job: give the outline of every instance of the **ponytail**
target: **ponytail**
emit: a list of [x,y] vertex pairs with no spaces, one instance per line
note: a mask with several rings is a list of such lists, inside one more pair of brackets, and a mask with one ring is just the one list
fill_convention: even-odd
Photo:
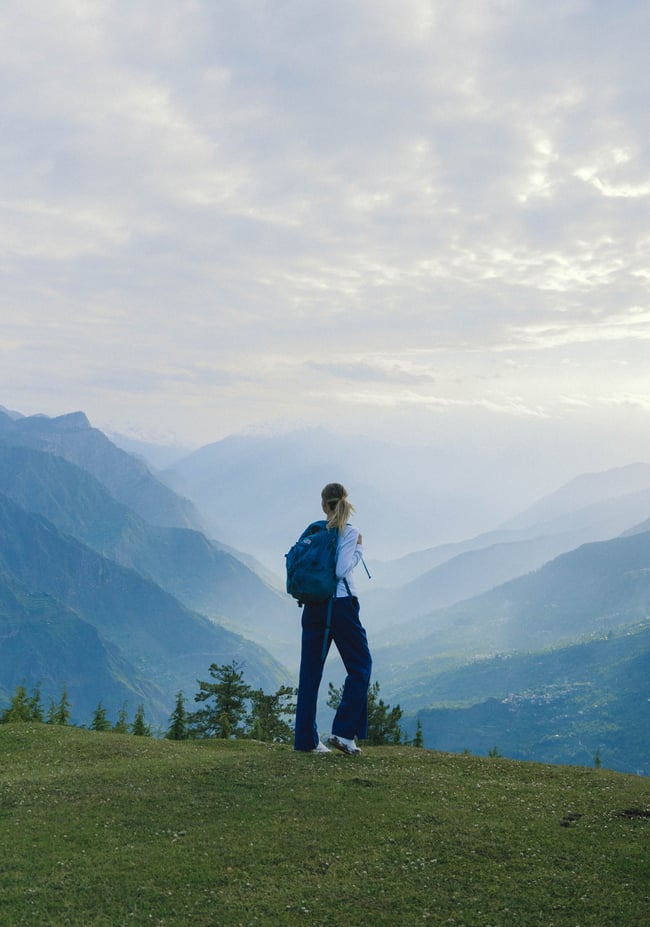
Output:
[[351,515],[355,510],[353,505],[348,501],[347,492],[343,485],[338,483],[330,483],[325,486],[321,493],[321,497],[324,509],[327,516],[327,528],[336,528],[341,535]]

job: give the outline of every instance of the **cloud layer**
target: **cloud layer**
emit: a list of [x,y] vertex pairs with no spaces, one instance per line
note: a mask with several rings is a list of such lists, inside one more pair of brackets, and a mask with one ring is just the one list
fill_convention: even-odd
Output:
[[172,431],[182,440],[203,442],[244,426],[268,422],[412,423],[415,430],[433,434],[442,421],[533,420],[576,421],[590,412],[604,422],[621,413],[648,413],[647,343],[650,336],[650,166],[645,39],[650,25],[647,2],[492,0],[477,4],[435,0],[305,0],[300,3],[124,0],[5,0],[0,8],[2,135],[0,266],[3,281],[0,355],[2,403],[27,411],[61,412],[82,406],[97,423]]

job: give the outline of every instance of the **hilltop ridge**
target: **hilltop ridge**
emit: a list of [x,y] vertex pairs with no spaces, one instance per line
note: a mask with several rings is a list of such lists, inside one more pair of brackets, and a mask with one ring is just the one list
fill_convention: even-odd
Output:
[[239,741],[175,742],[30,724],[0,725],[2,814],[0,887],[4,922],[15,927],[99,927],[106,924],[227,927],[253,923],[334,927],[368,924],[384,927],[425,923],[479,927],[512,923],[525,927],[646,927],[649,896],[647,881],[650,792],[649,780],[595,769],[544,766],[485,757],[448,755],[412,748],[368,748],[361,757],[302,755],[286,747]]

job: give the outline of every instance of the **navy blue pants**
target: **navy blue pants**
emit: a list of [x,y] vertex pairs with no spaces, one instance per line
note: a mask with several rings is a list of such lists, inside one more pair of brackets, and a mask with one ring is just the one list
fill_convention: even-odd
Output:
[[[368,693],[372,664],[365,631],[359,620],[359,602],[355,596],[334,598],[332,605],[331,626],[327,648],[334,642],[342,659],[347,673],[340,703],[333,720],[332,733],[348,739],[367,737],[368,711]],[[310,751],[318,744],[316,718],[318,692],[323,672],[323,645],[327,616],[328,603],[305,605],[302,614],[302,641],[294,743],[295,750]]]

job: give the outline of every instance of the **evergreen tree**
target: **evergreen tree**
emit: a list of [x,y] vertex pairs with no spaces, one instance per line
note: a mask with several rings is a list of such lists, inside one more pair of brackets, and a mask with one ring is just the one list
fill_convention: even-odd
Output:
[[183,740],[189,738],[188,719],[182,691],[178,691],[176,698],[176,702],[174,710],[170,718],[170,726],[165,736],[167,739],[176,740]]
[[208,671],[214,681],[198,681],[199,691],[194,697],[194,701],[204,703],[204,707],[199,709],[188,717],[188,722],[194,735],[201,737],[221,737],[240,736],[245,733],[242,723],[246,716],[246,701],[250,698],[252,690],[244,681],[240,665],[233,661],[224,665],[211,664]]
[[296,706],[293,698],[295,694],[293,688],[283,685],[274,695],[265,694],[261,689],[252,691],[250,695],[251,707],[247,720],[249,735],[255,739],[267,742],[288,743],[293,742],[293,726],[284,718],[295,715]]
[[6,708],[0,717],[0,723],[7,723],[28,722],[34,719],[31,716],[32,709],[30,703],[31,701],[27,693],[27,689],[25,685],[17,685],[12,699],[8,708]]
[[41,701],[41,695],[40,688],[36,687],[32,692],[32,694],[27,700],[28,709],[30,714],[29,720],[41,723],[44,721],[44,714]]
[[[365,742],[371,745],[394,745],[402,743],[402,733],[399,723],[402,717],[403,713],[399,705],[392,708],[384,703],[379,697],[380,685],[376,681],[368,690],[368,733]],[[330,681],[328,693],[328,706],[336,710],[341,702],[343,687],[337,688]]]
[[110,723],[107,718],[106,710],[100,701],[93,714],[93,717],[90,726],[90,730],[101,732],[109,731],[111,727]]
[[144,705],[140,704],[137,709],[131,729],[133,735],[150,737],[152,732],[150,726],[145,721],[145,714]]
[[229,739],[232,735],[232,724],[228,713],[224,711],[220,714],[218,719],[219,731],[219,737],[223,739]]
[[123,703],[116,722],[112,728],[112,733],[129,734],[129,726],[127,718],[127,710],[126,703]]
[[70,704],[66,687],[64,686],[59,703],[55,704],[53,700],[50,700],[50,706],[48,711],[47,720],[47,724],[67,725],[70,720]]
[[417,720],[417,725],[415,737],[413,741],[413,746],[419,748],[424,748],[424,742],[421,721],[419,717]]
[[388,744],[400,744],[402,740],[402,732],[399,725],[403,712],[398,704],[392,708],[379,697],[379,683],[375,682],[369,691],[368,704],[368,735],[365,742],[373,745]]

